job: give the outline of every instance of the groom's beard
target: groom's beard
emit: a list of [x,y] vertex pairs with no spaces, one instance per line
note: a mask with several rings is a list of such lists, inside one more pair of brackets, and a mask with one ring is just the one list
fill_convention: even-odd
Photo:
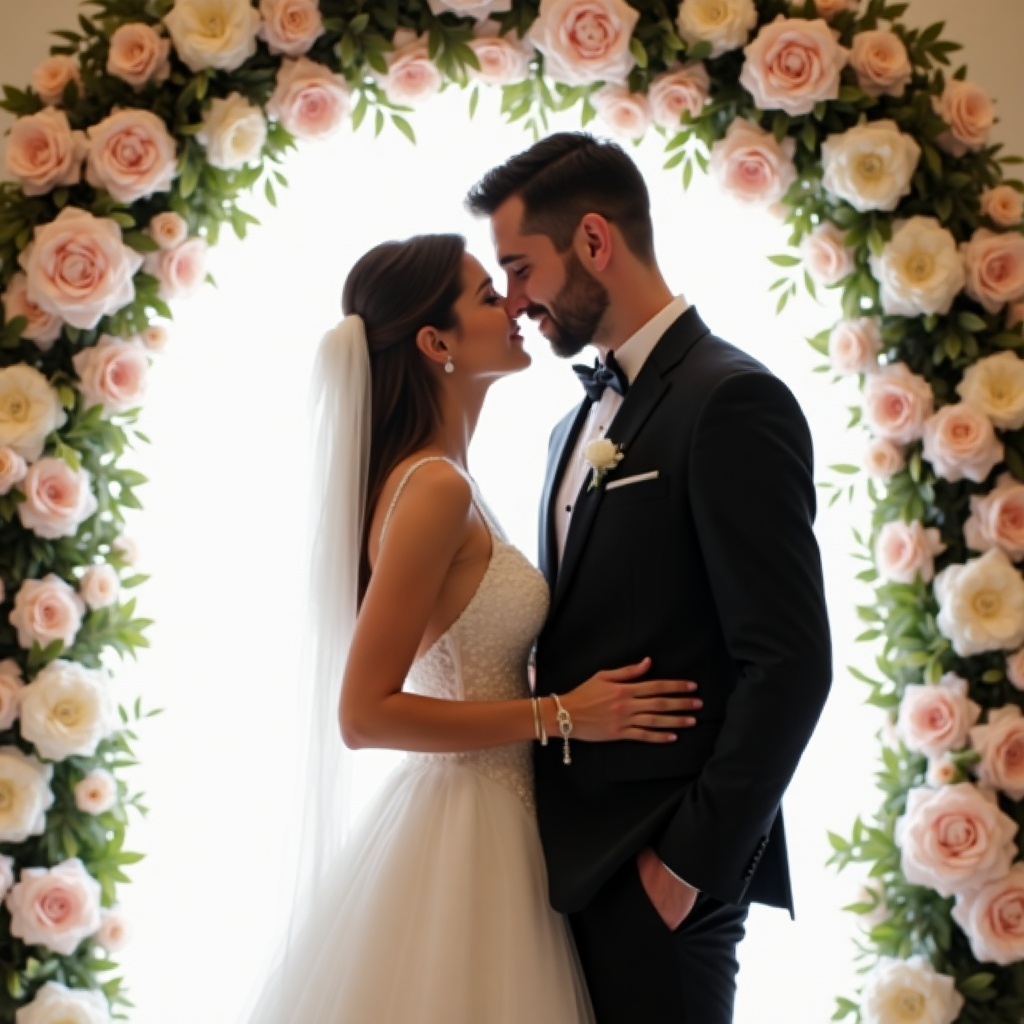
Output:
[[607,290],[587,272],[574,252],[565,259],[566,281],[561,291],[549,307],[531,306],[524,312],[534,320],[543,314],[548,317],[550,328],[547,338],[554,353],[559,357],[568,358],[576,355],[593,340],[610,302]]

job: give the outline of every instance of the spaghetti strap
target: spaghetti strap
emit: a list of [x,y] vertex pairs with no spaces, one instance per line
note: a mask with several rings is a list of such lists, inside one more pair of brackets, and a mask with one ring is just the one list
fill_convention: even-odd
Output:
[[385,532],[400,496],[412,475],[417,470],[424,465],[434,462],[446,462],[462,474],[453,461],[443,456],[428,456],[419,460],[407,469],[397,487],[386,511],[379,535],[379,543],[383,542]]

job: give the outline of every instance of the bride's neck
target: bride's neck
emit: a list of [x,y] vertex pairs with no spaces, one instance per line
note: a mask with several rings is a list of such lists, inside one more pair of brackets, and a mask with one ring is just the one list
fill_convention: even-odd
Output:
[[478,421],[487,389],[485,387],[467,394],[461,390],[444,390],[441,396],[441,414],[438,426],[431,439],[431,444],[462,468],[467,468],[468,452]]

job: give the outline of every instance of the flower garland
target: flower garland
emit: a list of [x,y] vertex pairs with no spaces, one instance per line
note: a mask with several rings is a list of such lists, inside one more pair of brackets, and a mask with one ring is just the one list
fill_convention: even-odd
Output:
[[64,31],[26,90],[5,86],[2,106],[16,115],[3,155],[12,182],[0,185],[0,833],[0,1022],[109,1021],[127,1002],[110,956],[127,930],[116,908],[116,887],[137,855],[123,849],[128,808],[145,809],[114,772],[132,762],[132,725],[144,712],[114,707],[103,655],[136,653],[148,624],[121,592],[141,582],[122,524],[144,478],[121,463],[126,450],[144,439],[135,424],[152,358],[166,344],[170,304],[203,284],[207,249],[227,222],[241,238],[253,220],[238,198],[260,183],[271,203],[285,179],[277,166],[295,142],[325,137],[346,122],[415,135],[406,114],[445,87],[467,88],[473,112],[481,85],[502,88],[504,115],[540,134],[549,111],[574,108],[626,140],[656,130],[685,185],[706,169],[740,202],[770,206],[790,227],[793,252],[771,257],[785,272],[774,285],[780,311],[799,287],[837,289],[845,318],[810,341],[837,376],[855,376],[864,392],[852,418],[869,430],[863,468],[873,511],[870,533],[858,536],[876,598],[861,609],[866,641],[883,641],[874,678],[856,671],[888,718],[878,813],[831,840],[837,864],[868,863],[872,882],[857,905],[867,972],[859,999],[840,998],[836,1014],[871,1024],[900,1020],[1018,1022],[1024,1014],[1024,714],[1024,360],[1024,184],[1003,179],[1010,159],[989,143],[993,102],[961,69],[947,73],[956,44],[901,24],[907,4],[886,0],[553,0],[384,0],[90,0],[77,31]]

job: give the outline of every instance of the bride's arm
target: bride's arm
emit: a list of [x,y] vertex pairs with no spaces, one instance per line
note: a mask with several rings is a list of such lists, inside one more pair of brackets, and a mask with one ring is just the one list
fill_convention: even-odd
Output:
[[[406,693],[401,691],[451,567],[470,536],[473,520],[470,484],[453,472],[417,472],[392,515],[357,621],[342,686],[340,721],[344,742],[350,747],[381,747],[415,751],[463,751],[526,741],[534,738],[533,710],[529,699],[502,701],[452,701]],[[658,730],[685,727],[694,720],[679,715],[696,707],[694,700],[679,695],[692,684],[659,680],[628,683],[646,673],[650,662],[646,659],[638,665],[599,674],[561,699],[574,720],[573,737],[585,740],[635,739],[670,743],[675,735]],[[548,736],[558,736],[553,700],[539,702]]]

